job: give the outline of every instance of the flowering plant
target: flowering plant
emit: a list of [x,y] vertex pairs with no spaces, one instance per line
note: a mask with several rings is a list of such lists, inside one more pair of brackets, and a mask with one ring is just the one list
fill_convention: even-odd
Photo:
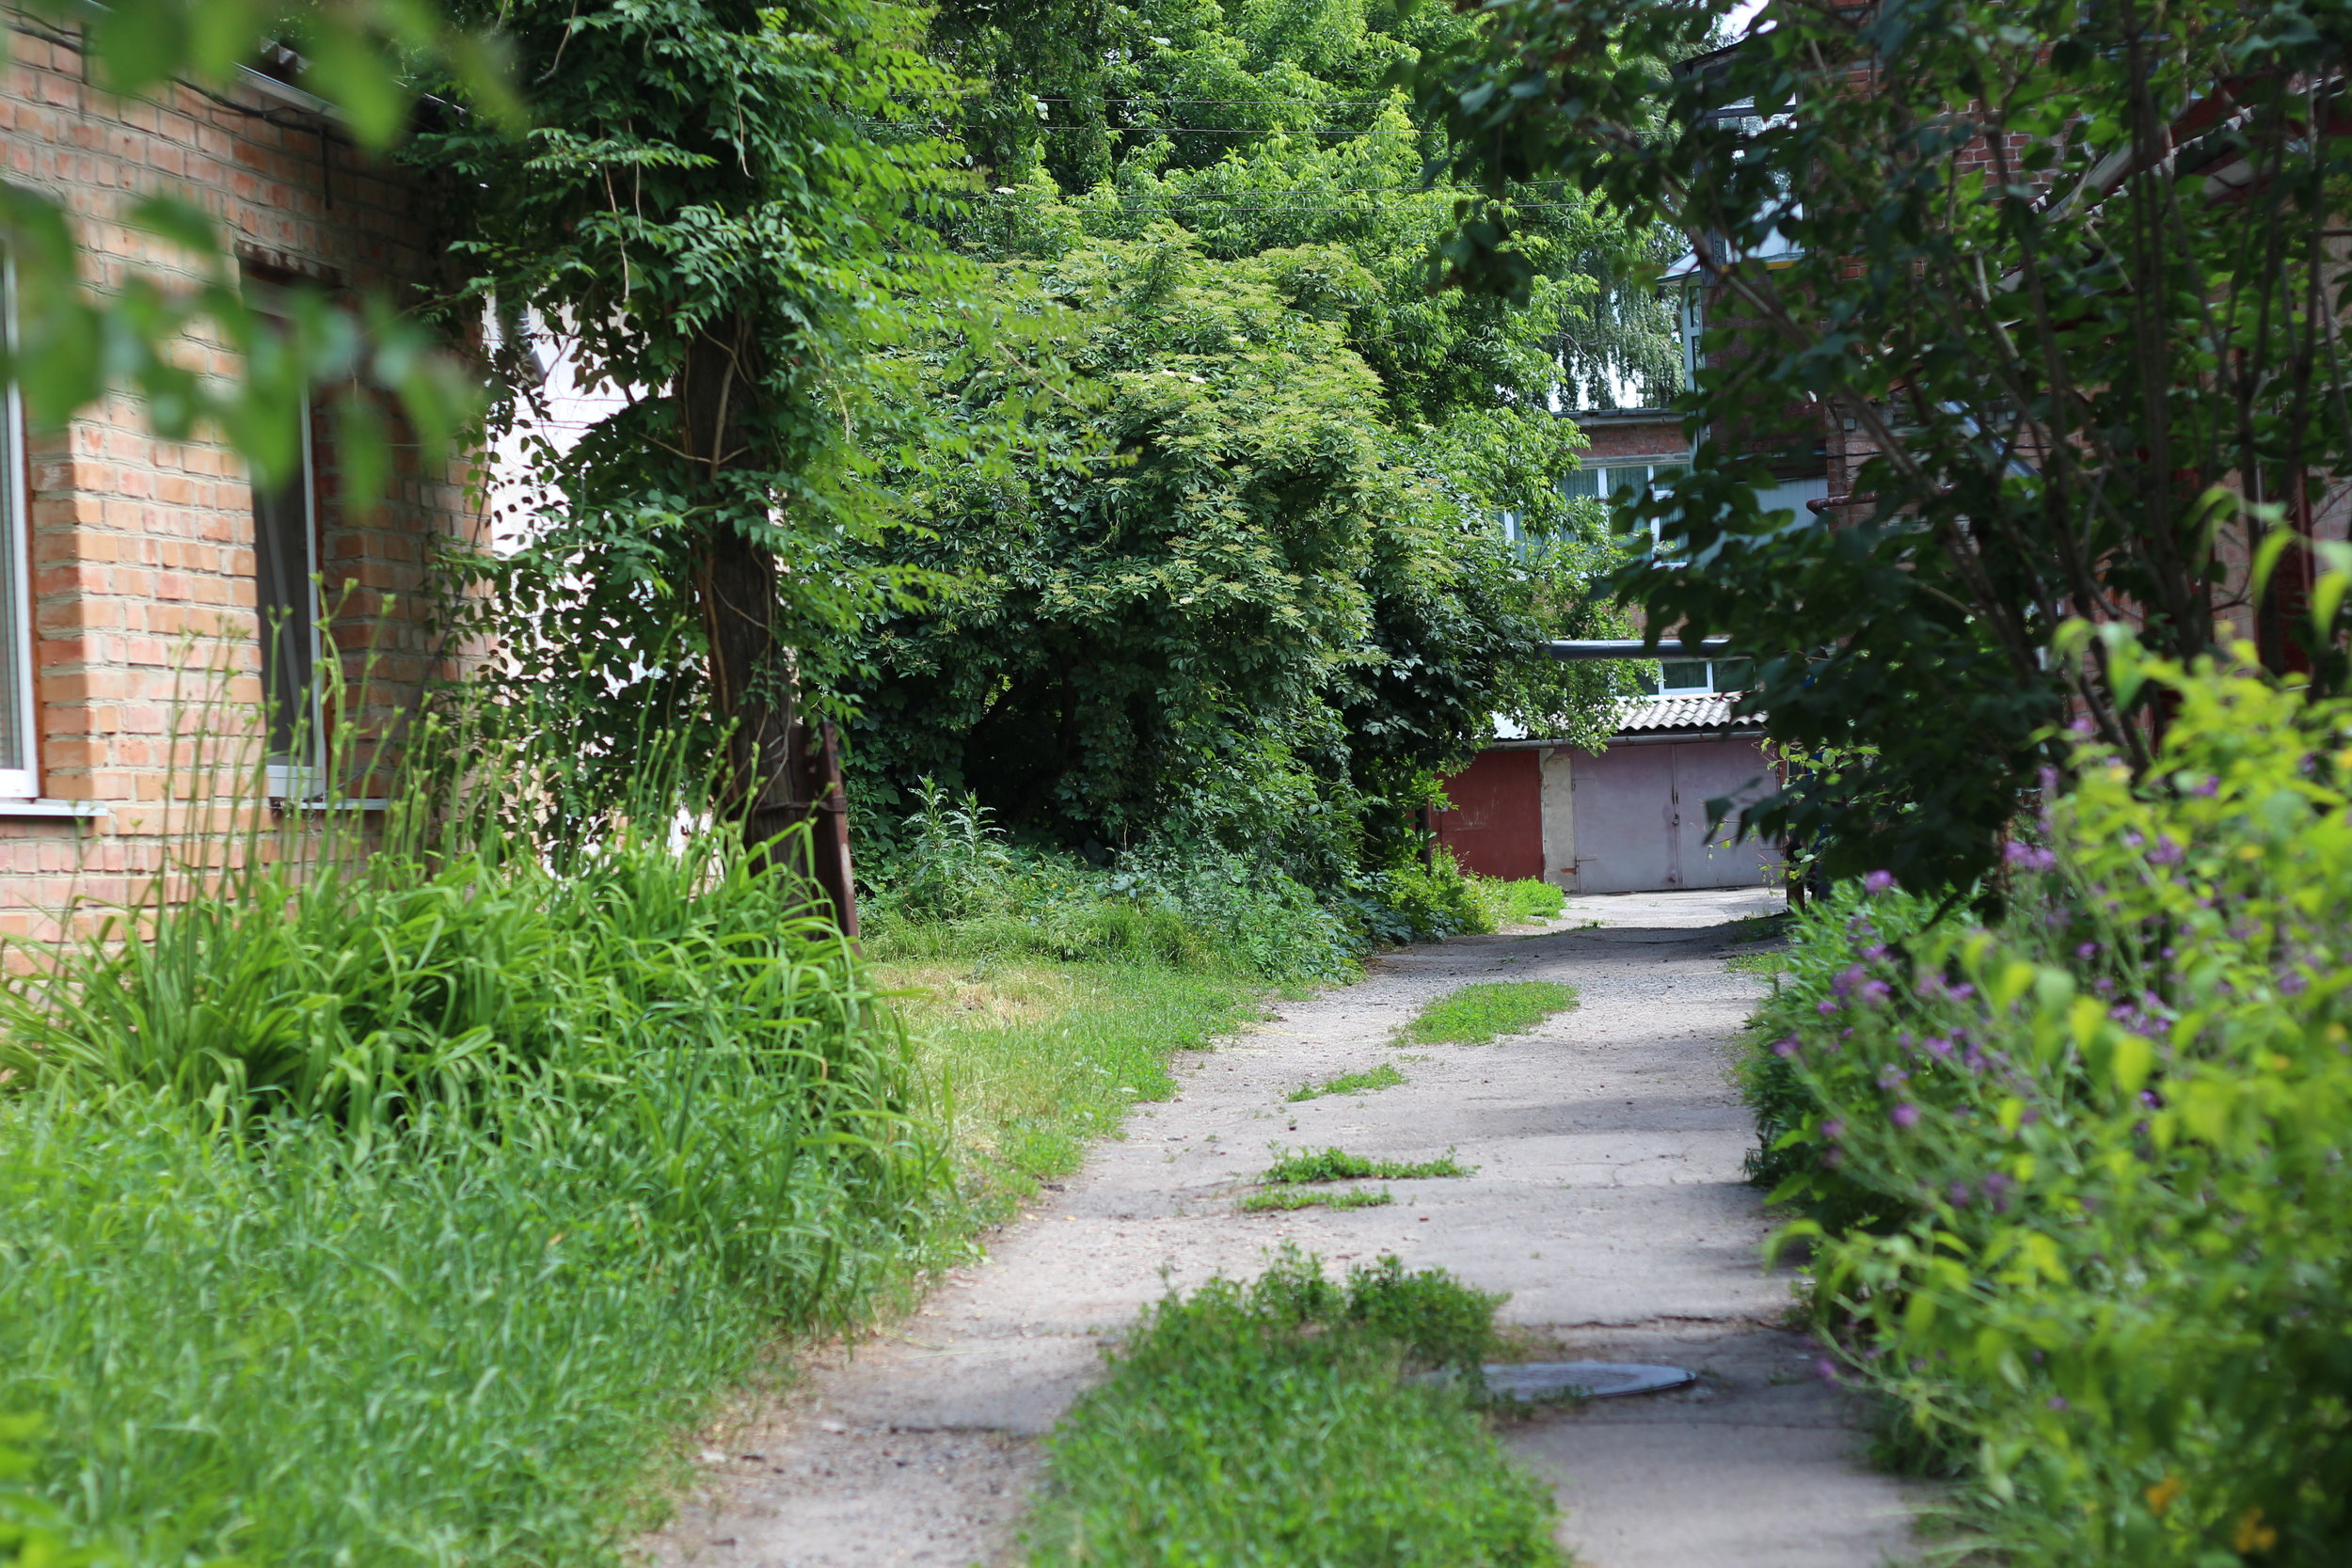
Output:
[[1822,1323],[1856,1372],[1898,1400],[1912,1433],[1961,1462],[1982,1528],[2019,1563],[2337,1563],[2352,1534],[2352,707],[2306,700],[2242,664],[2185,669],[2118,645],[2122,678],[2162,684],[2170,714],[2156,766],[2138,783],[2091,741],[2078,743],[2079,786],[2043,814],[2041,840],[2010,853],[2009,912],[1992,928],[1934,920],[1925,899],[1849,885],[1806,920],[1789,976],[1764,1011],[1745,1078],[1768,1132],[1758,1167],[1807,1211],[1783,1237],[1812,1242]]

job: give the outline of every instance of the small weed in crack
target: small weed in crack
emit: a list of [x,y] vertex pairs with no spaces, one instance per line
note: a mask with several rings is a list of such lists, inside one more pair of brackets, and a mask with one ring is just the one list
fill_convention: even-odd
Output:
[[1383,1063],[1370,1071],[1343,1074],[1318,1085],[1303,1085],[1289,1094],[1287,1100],[1293,1103],[1330,1095],[1361,1093],[1404,1085],[1406,1079],[1393,1065]]
[[1579,999],[1574,988],[1554,981],[1486,982],[1461,987],[1425,1005],[1414,1020],[1398,1032],[1397,1044],[1486,1044],[1502,1035],[1529,1032],[1546,1019],[1575,1006]]

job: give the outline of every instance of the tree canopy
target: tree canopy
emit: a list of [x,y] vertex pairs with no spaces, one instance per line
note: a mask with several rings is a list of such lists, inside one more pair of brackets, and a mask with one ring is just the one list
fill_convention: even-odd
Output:
[[[1454,171],[1493,195],[1456,238],[1465,279],[1500,292],[1518,286],[1513,194],[1529,181],[1565,177],[1629,218],[1681,229],[1710,310],[1706,369],[1679,405],[1703,436],[1691,476],[1645,506],[1661,546],[1618,580],[1658,625],[1724,634],[1763,657],[1750,700],[1787,746],[1842,762],[1807,770],[1748,820],[1824,842],[1833,872],[1886,867],[1921,885],[1965,883],[1987,868],[2024,790],[2071,766],[2058,727],[2079,722],[2134,768],[2148,768],[2166,714],[2156,689],[2113,672],[2107,639],[2135,633],[2164,656],[2189,658],[2251,635],[2272,671],[2331,689],[2344,682],[2343,517],[2352,445],[2336,234],[2352,151],[2338,124],[2352,13],[2331,0],[2263,6],[1949,1],[1828,8],[1775,3],[1738,45],[1702,55],[1726,7],[1631,0],[1511,1],[1486,8],[1495,29],[1418,68],[1420,102],[1454,130]],[[1759,510],[1773,451],[1828,438],[1851,457],[1850,486],[1818,513]]]

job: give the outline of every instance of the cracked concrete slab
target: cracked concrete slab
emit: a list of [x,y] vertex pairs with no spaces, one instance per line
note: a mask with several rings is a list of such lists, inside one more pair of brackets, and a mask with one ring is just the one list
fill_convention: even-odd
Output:
[[[790,1568],[1015,1561],[1021,1499],[1041,1471],[1041,1435],[1101,1370],[1103,1351],[1148,1303],[1216,1275],[1249,1275],[1286,1240],[1338,1263],[1389,1253],[1512,1295],[1502,1315],[1549,1358],[1668,1361],[1703,1372],[1692,1388],[1543,1416],[1510,1427],[1512,1449],[1561,1492],[1565,1539],[1590,1568],[1872,1568],[1906,1549],[1905,1494],[1861,1466],[1854,1408],[1811,1375],[1812,1352],[1784,1328],[1790,1281],[1759,1266],[1765,1221],[1740,1167],[1753,1132],[1728,1080],[1731,1047],[1759,984],[1724,968],[1724,922],[1772,907],[1755,892],[1578,900],[1569,921],[1619,923],[1433,944],[1383,958],[1363,982],[1279,1008],[1279,1016],[1178,1064],[1175,1098],[1137,1107],[1123,1137],[1095,1148],[1079,1173],[993,1240],[984,1264],[957,1272],[898,1329],[810,1370],[797,1390],[741,1427],[673,1526],[646,1544],[658,1562]],[[1392,1207],[1244,1215],[1235,1204],[1272,1149],[1331,1145],[1374,1157],[1424,1159],[1447,1152],[1476,1172],[1463,1180],[1391,1181]],[[1488,1046],[1395,1046],[1393,1032],[1422,1003],[1463,983],[1493,979],[1565,980],[1581,993],[1578,1008]],[[1288,1103],[1292,1088],[1389,1061],[1407,1075],[1403,1087]]]

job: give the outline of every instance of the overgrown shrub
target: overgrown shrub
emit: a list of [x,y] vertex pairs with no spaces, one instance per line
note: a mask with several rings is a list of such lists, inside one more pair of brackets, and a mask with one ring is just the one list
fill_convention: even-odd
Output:
[[1815,1203],[1819,1306],[1858,1373],[1899,1402],[1913,1439],[1963,1465],[1978,1525],[2010,1560],[2028,1564],[2334,1564],[2352,1545],[2352,707],[2305,702],[2243,668],[2186,672],[2120,650],[2124,679],[2160,683],[2171,709],[2158,764],[2144,789],[2086,741],[2078,789],[2049,810],[2040,841],[2010,849],[2010,914],[1994,929],[1924,925],[1921,904],[1881,888],[1849,892],[1807,921],[1746,1080],[1775,1136],[1766,1160],[1784,1196]]

